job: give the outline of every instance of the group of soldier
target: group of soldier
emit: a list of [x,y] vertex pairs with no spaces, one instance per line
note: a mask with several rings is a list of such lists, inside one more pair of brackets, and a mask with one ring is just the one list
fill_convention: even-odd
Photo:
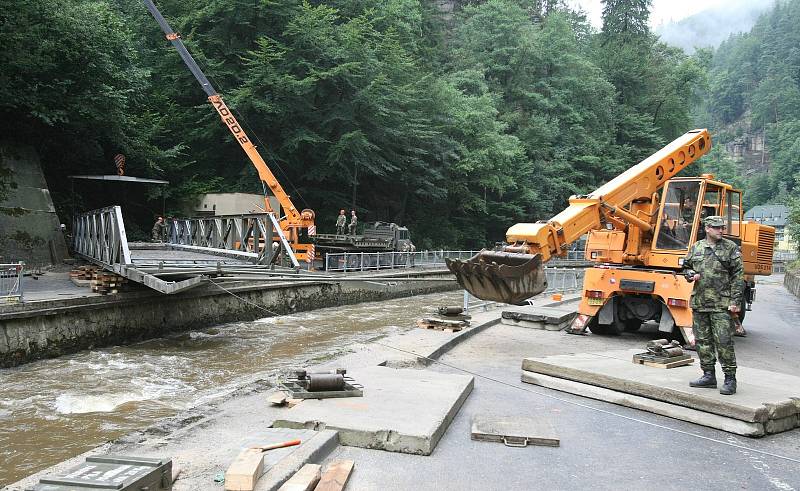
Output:
[[345,235],[345,227],[347,227],[348,235],[355,235],[356,231],[357,223],[357,216],[355,210],[351,210],[350,219],[350,224],[345,223],[347,222],[346,210],[341,209],[337,217],[336,224],[337,235]]

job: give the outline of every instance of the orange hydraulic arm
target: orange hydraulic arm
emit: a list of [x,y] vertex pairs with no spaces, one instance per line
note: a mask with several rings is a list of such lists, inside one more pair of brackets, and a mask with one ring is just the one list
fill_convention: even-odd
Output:
[[549,260],[552,256],[564,254],[570,245],[585,233],[602,227],[601,221],[604,216],[631,224],[643,231],[649,231],[652,226],[648,217],[643,219],[623,208],[638,199],[648,199],[672,177],[685,167],[709,151],[711,147],[711,139],[707,129],[697,129],[686,133],[643,161],[626,171],[588,195],[582,196],[572,196],[569,200],[570,206],[547,222],[531,223],[518,223],[508,229],[506,251],[527,254],[540,254],[543,262]]
[[[151,0],[143,0],[148,9],[159,24],[168,40],[172,43],[185,63],[208,96],[208,100],[213,106],[247,155],[256,169],[263,184],[267,187],[277,199],[286,214],[279,222],[283,230],[289,232],[289,238],[296,246],[298,228],[314,228],[314,211],[307,209],[300,211],[296,208],[288,195],[270,170],[252,142],[237,121],[231,111],[206,77],[184,45],[179,35],[174,32]],[[269,212],[278,212],[273,210],[265,193],[265,209]]]

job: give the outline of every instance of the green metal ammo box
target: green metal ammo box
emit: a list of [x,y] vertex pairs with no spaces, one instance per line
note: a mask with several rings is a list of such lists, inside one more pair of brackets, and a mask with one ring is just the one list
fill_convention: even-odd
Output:
[[146,458],[108,455],[102,456],[87,457],[85,463],[73,469],[61,476],[50,476],[42,478],[32,491],[89,491],[108,490],[131,491],[172,491],[172,461],[168,459]]

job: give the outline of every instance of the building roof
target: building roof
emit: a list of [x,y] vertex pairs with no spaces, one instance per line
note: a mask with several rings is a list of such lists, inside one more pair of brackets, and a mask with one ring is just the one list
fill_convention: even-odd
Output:
[[110,175],[70,175],[69,178],[74,179],[99,180],[108,181],[116,181],[131,182],[157,184],[169,184],[169,181],[128,176]]
[[761,205],[752,208],[745,213],[745,219],[756,221],[756,222],[775,227],[785,227],[789,213],[789,208],[784,205]]

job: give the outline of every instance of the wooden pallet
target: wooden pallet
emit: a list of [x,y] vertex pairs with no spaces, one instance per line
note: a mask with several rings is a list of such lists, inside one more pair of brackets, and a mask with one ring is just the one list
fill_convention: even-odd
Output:
[[633,363],[652,367],[668,369],[692,364],[695,360],[689,355],[683,355],[671,357],[658,357],[648,353],[633,354]]
[[96,272],[92,274],[91,287],[92,291],[101,294],[114,294],[118,293],[121,287],[128,281],[127,278],[121,276],[113,273],[103,272]]
[[469,321],[460,321],[431,318],[423,318],[417,321],[417,327],[424,329],[440,330],[450,332],[458,332],[469,326]]
[[83,265],[85,266],[80,266],[70,271],[69,275],[71,279],[72,278],[80,280],[91,280],[94,274],[98,272],[98,267],[91,265]]

